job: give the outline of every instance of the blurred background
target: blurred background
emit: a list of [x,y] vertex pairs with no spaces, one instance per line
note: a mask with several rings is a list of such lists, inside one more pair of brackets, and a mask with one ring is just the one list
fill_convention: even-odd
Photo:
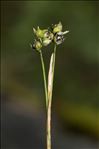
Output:
[[[99,149],[99,2],[97,1],[25,1],[2,1],[1,4],[1,95],[2,99],[1,104],[1,109],[2,139],[1,137],[2,145],[2,149],[42,149],[46,148],[46,113],[45,104],[44,89],[40,59],[39,54],[31,49],[29,45],[34,39],[32,28],[39,26],[43,29],[48,27],[61,21],[63,25],[63,30],[69,30],[69,32],[64,43],[58,46],[57,51],[55,73],[54,83],[52,113],[52,145],[53,149]],[[43,49],[43,54],[46,66],[46,73],[48,71],[50,56],[53,49],[53,44]]]

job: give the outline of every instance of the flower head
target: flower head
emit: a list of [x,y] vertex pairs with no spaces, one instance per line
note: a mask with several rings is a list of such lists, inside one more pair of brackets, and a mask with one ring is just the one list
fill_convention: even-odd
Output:
[[58,45],[62,43],[65,39],[64,35],[68,33],[70,31],[67,31],[63,32],[57,32],[54,37],[54,42]]
[[40,51],[42,47],[42,45],[40,41],[39,40],[35,40],[33,44],[30,45],[32,48],[40,52]]
[[46,46],[50,44],[52,41],[56,44],[59,45],[60,44],[65,40],[64,35],[68,33],[70,31],[65,31],[63,32],[62,30],[63,26],[62,28],[62,24],[60,21],[58,24],[52,25],[52,29],[51,27],[52,30],[48,29],[50,28],[46,29],[40,29],[39,25],[36,30],[34,27],[33,30],[33,31],[36,36],[37,40],[34,41],[33,45],[31,45],[32,48],[38,51],[41,51],[39,50],[43,47],[41,46]]
[[36,31],[34,27],[33,30],[33,31],[38,39],[40,39],[41,42],[43,46],[46,46],[52,42],[53,38],[53,33],[52,33],[47,29],[45,29],[41,30],[38,26]]
[[54,35],[53,41],[58,45],[60,44],[65,40],[64,35],[68,33],[70,31],[67,31],[63,32],[62,30],[63,26],[62,28],[62,23],[60,21],[59,23],[52,26],[52,31]]

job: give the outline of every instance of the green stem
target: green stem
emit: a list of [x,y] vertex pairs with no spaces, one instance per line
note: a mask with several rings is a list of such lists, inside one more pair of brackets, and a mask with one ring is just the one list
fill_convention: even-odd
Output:
[[47,87],[46,75],[44,62],[43,58],[42,51],[40,51],[40,55],[42,67],[43,74],[44,84],[45,92],[46,104],[46,109],[48,105],[48,100]]

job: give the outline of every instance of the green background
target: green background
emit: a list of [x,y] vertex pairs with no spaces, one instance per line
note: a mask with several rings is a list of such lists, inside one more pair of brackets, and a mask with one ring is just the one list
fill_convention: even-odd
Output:
[[[32,29],[34,27],[40,26],[42,29],[51,26],[51,24],[57,24],[60,20],[63,25],[63,31],[68,30],[70,31],[66,36],[65,42],[58,46],[57,51],[54,83],[53,98],[53,105],[52,107],[56,114],[59,119],[60,123],[64,123],[64,127],[67,124],[75,128],[75,127],[92,134],[94,136],[99,136],[99,2],[97,1],[32,1],[2,1],[1,4],[1,82],[2,94],[5,95],[8,102],[20,103],[24,103],[28,107],[34,108],[37,112],[45,109],[45,101],[42,74],[40,59],[39,54],[35,51],[30,48],[29,44],[34,41],[34,37]],[[49,62],[51,53],[53,49],[53,44],[52,44],[42,49],[46,66],[46,70],[48,73]]]

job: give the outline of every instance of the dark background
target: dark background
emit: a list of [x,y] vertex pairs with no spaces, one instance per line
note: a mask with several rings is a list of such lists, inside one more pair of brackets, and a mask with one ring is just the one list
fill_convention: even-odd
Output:
[[[39,26],[42,28],[46,28],[53,24],[55,24],[61,21],[63,25],[63,31],[68,30],[70,31],[66,37],[66,39],[63,44],[59,45],[57,49],[55,73],[53,94],[52,117],[52,145],[54,149],[98,149],[99,145],[99,2],[97,1],[33,1],[2,1],[1,4],[1,94],[2,100],[1,105],[2,111],[1,115],[2,121],[2,149],[42,149],[46,148],[46,115],[44,91],[41,66],[39,54],[31,49],[29,45],[34,39],[32,28]],[[46,71],[48,71],[50,57],[53,47],[53,43],[51,45],[43,49],[43,53],[46,66]]]

